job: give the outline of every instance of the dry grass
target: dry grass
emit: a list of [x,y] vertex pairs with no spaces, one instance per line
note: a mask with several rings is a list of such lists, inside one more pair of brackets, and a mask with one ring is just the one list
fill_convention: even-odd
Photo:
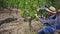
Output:
[[36,34],[37,33],[36,30],[37,32],[39,28],[40,30],[40,23],[36,22],[38,21],[32,22],[32,31],[34,32],[30,32],[29,27],[28,23],[29,24],[28,22],[24,22],[21,18],[19,21],[15,21],[10,23],[6,23],[0,26],[0,33],[3,34]]

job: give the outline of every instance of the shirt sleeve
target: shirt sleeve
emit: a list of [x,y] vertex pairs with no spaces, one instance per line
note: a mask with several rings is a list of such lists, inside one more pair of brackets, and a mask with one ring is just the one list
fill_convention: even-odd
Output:
[[40,10],[46,10],[46,7],[41,7]]
[[54,19],[48,20],[50,19],[46,20],[42,19],[43,18],[38,18],[39,21],[44,24],[45,23],[51,23],[51,24],[55,22],[55,20]]
[[56,19],[56,15],[54,15],[50,17],[53,19]]

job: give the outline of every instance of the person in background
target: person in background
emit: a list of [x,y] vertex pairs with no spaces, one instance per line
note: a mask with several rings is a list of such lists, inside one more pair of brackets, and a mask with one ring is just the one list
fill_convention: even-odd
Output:
[[55,18],[56,22],[56,27],[58,34],[60,34],[60,10],[58,10],[56,14],[56,20]]
[[[38,31],[38,34],[54,34],[55,28],[56,30],[55,25],[55,18],[57,17],[53,16],[51,16],[57,12],[53,12],[55,11],[55,8],[51,6],[51,7],[48,8],[50,9],[46,8],[40,8],[36,10],[39,11],[41,9],[47,10],[48,12],[49,17],[48,18],[47,20],[43,20],[43,19],[38,17],[36,13],[36,16],[37,18],[41,23],[46,24],[42,29]],[[51,9],[53,10],[50,10]]]

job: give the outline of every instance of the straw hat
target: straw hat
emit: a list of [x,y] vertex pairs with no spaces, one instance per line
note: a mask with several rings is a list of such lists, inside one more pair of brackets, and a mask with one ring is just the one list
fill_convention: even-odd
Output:
[[50,6],[48,10],[48,8],[46,8],[47,11],[52,13],[56,13],[56,9],[52,6]]

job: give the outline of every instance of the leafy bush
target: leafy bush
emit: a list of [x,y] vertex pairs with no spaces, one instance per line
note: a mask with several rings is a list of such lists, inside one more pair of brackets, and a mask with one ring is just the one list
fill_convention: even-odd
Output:
[[[36,16],[33,14],[37,13],[36,9],[40,7],[44,6],[48,7],[52,5],[56,7],[58,10],[60,7],[59,8],[60,4],[60,0],[0,0],[0,7],[7,8],[9,7],[21,9],[23,10],[22,16],[24,16],[25,13],[25,17],[29,17],[36,18],[32,16]],[[46,13],[42,11],[42,12],[43,13],[39,12],[40,15],[44,13]]]

